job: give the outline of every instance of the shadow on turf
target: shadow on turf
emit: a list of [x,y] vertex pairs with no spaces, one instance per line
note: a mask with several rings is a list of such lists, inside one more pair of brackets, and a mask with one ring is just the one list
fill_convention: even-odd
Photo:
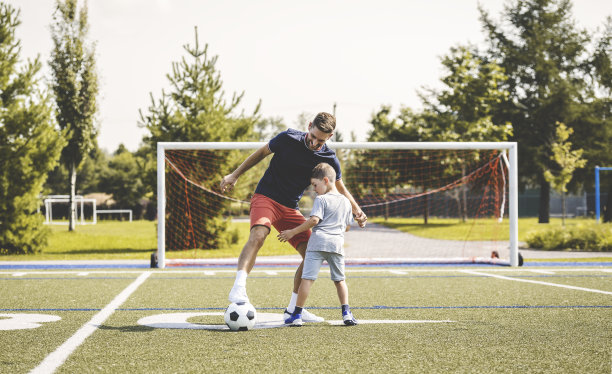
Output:
[[108,330],[124,332],[149,332],[155,330],[155,328],[147,326],[138,325],[132,326],[114,326],[100,325],[98,328],[102,330]]

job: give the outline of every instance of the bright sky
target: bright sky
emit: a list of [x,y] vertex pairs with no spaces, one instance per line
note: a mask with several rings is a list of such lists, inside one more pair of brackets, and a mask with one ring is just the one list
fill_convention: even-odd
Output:
[[[150,103],[150,92],[159,99],[162,89],[169,86],[165,75],[171,72],[171,63],[185,56],[182,45],[194,43],[194,26],[198,27],[200,42],[209,44],[209,54],[218,56],[218,64],[228,101],[234,92],[245,92],[243,107],[249,114],[261,98],[263,117],[283,117],[288,126],[295,127],[299,113],[332,112],[335,102],[338,125],[347,140],[352,131],[361,142],[367,137],[371,115],[383,105],[421,107],[416,92],[422,87],[437,87],[442,73],[440,59],[452,46],[469,43],[480,44],[485,40],[478,19],[477,0],[384,0],[372,1],[350,0],[277,1],[159,0],[89,0],[90,41],[95,41],[100,82],[99,145],[112,153],[121,142],[132,151],[137,149],[145,132],[138,127],[139,109],[146,111]],[[7,0],[21,11],[21,23],[16,32],[22,43],[22,58],[29,58],[40,54],[44,63],[48,61],[52,46],[49,28],[55,0]],[[612,15],[612,0],[574,0],[574,16],[578,24],[592,32],[603,25],[606,16]],[[501,0],[479,0],[497,21],[505,3]]]

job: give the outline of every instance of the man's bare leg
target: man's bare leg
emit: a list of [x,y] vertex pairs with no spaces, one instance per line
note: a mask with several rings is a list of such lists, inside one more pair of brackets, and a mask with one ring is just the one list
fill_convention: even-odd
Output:
[[246,278],[254,266],[258,251],[263,245],[270,231],[270,229],[265,226],[254,226],[251,229],[248,241],[243,248],[239,257],[238,262],[236,278],[234,285],[229,295],[229,302],[248,302],[249,300],[246,291]]
[[293,292],[297,294],[302,280],[302,273],[303,269],[306,250],[307,246],[307,242],[303,242],[299,243],[296,249],[302,258],[302,260],[296,271],[294,278],[294,283]]
[[237,269],[238,271],[243,270],[250,273],[255,263],[258,252],[264,244],[266,238],[270,232],[269,228],[265,226],[253,226],[251,229],[248,241],[244,246],[239,257]]

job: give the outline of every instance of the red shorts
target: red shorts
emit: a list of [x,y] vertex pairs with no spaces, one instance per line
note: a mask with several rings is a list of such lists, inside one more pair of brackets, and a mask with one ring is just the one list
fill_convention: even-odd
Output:
[[[268,227],[270,229],[272,225],[279,232],[286,230],[295,228],[306,221],[304,217],[298,210],[287,207],[266,196],[256,193],[251,197],[250,216],[250,227],[261,225]],[[300,243],[308,241],[312,230],[309,230],[294,236],[289,242],[295,249]]]

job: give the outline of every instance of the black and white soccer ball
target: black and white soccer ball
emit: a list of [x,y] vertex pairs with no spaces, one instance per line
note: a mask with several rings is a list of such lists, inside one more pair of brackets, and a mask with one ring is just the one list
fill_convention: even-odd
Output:
[[246,331],[253,328],[257,319],[257,313],[253,305],[247,302],[240,302],[238,303],[233,303],[228,306],[225,312],[224,317],[225,322],[231,331]]

